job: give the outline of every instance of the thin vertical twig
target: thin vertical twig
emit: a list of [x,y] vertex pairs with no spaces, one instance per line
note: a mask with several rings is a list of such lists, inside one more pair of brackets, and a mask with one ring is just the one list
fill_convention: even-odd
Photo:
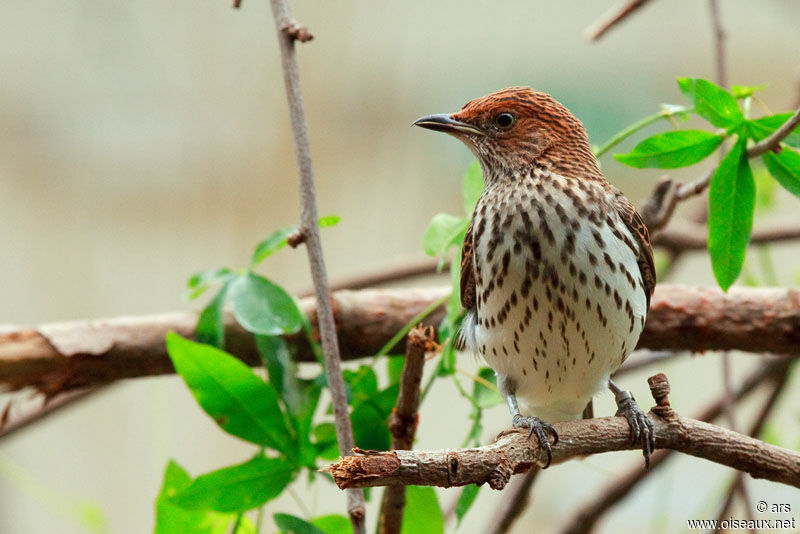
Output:
[[726,51],[725,46],[726,33],[722,24],[718,0],[709,0],[709,4],[711,15],[714,39],[716,78],[717,84],[722,87],[727,87],[728,83],[727,76]]
[[[389,420],[389,428],[393,436],[392,450],[411,450],[415,436],[418,422],[418,410],[420,399],[420,386],[426,353],[434,349],[434,330],[430,327],[424,327],[420,325],[410,331],[407,338],[405,363],[396,405]],[[383,534],[397,534],[401,531],[405,501],[406,487],[401,485],[387,486],[384,493],[379,520],[378,533]]]
[[[328,383],[333,401],[336,434],[342,456],[351,455],[354,442],[346,393],[341,371],[341,363],[335,324],[317,220],[318,220],[311,154],[294,47],[295,40],[307,41],[314,37],[306,29],[297,25],[292,19],[285,0],[270,0],[279,42],[285,86],[294,138],[295,153],[299,170],[300,207],[301,214],[300,239],[306,245],[318,308],[317,313]],[[350,488],[347,492],[347,509],[355,534],[365,534],[365,504],[363,490]]]

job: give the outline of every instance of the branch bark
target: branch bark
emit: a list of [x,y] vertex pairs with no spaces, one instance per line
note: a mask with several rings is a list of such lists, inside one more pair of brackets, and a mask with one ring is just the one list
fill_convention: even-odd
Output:
[[[425,359],[425,354],[435,349],[434,332],[432,327],[417,327],[412,329],[407,336],[406,357],[397,402],[389,421],[389,428],[393,436],[391,447],[394,450],[411,450],[415,436],[418,422],[418,409],[420,398],[420,387]],[[382,534],[398,534],[401,530],[405,500],[405,486],[389,486],[384,493],[379,521],[378,532]]]
[[[301,218],[300,235],[306,246],[318,309],[318,322],[328,384],[332,398],[337,439],[342,456],[349,454],[354,445],[354,440],[344,382],[340,367],[340,354],[321,242],[317,221],[318,217],[310,147],[295,55],[294,44],[297,39],[303,42],[313,39],[313,35],[305,28],[298,25],[292,20],[286,0],[270,0],[271,8],[279,42],[285,86],[294,139],[295,153],[299,171],[300,204]],[[347,509],[355,534],[365,534],[365,502],[363,490],[347,491]]]
[[649,0],[627,0],[613,7],[587,28],[584,33],[587,40],[593,41],[597,40],[604,35],[604,34],[645,4]]
[[[32,386],[48,396],[77,388],[101,385],[122,379],[173,373],[173,368],[164,348],[164,335],[171,330],[191,338],[197,318],[193,312],[46,324],[36,328],[0,327],[0,385],[11,391]],[[766,352],[800,356],[800,290],[773,288],[733,288],[726,294],[715,288],[659,285],[654,295],[639,348],[676,351],[739,350],[761,353]],[[334,292],[331,299],[342,357],[346,360],[372,356],[420,311],[448,293],[448,287],[421,289],[391,289]],[[252,337],[226,313],[226,348],[249,365],[257,366],[261,363]],[[286,340],[296,348],[299,361],[315,362],[304,336],[288,336]],[[302,299],[299,304],[314,326],[317,322],[317,309],[314,299]],[[428,325],[438,325],[445,312],[441,306],[423,322]],[[404,342],[393,349],[393,354],[404,351]]]
[[[346,457],[325,468],[340,488],[395,485],[429,485],[447,487],[486,483],[493,489],[503,489],[513,473],[526,472],[531,467],[544,465],[546,458],[536,440],[531,440],[523,429],[503,431],[492,445],[469,449],[449,449],[434,451],[391,451],[385,452],[357,450],[359,455]],[[800,488],[800,453],[768,444],[721,427],[679,415],[671,409],[668,399],[669,386],[662,374],[648,379],[657,405],[649,412],[654,424],[657,448],[675,450],[747,472],[755,478],[762,478]],[[578,456],[638,448],[630,443],[628,423],[621,416],[553,423],[561,439],[552,447],[553,463],[559,463]]]

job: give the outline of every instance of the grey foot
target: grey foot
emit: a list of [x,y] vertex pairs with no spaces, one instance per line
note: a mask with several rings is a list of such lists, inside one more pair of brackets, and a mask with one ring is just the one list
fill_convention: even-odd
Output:
[[640,442],[645,460],[645,468],[649,470],[650,460],[650,456],[655,448],[655,436],[653,423],[649,418],[636,403],[629,391],[619,391],[616,396],[618,409],[616,413],[617,416],[624,416],[628,422],[630,430],[630,437],[632,445]]
[[529,428],[529,437],[535,434],[539,444],[545,451],[547,455],[547,460],[546,465],[542,468],[546,469],[551,464],[552,458],[552,454],[551,445],[548,438],[547,432],[553,436],[553,445],[558,444],[558,435],[553,426],[543,421],[536,417],[528,416],[524,416],[520,414],[513,415],[513,426],[517,428]]

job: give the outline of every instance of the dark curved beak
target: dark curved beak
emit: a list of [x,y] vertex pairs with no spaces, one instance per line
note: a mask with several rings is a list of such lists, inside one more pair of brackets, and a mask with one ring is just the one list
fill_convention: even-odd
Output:
[[450,115],[446,114],[434,114],[417,119],[413,124],[424,128],[456,135],[461,133],[465,133],[481,135],[485,135],[485,132],[470,124],[452,119]]

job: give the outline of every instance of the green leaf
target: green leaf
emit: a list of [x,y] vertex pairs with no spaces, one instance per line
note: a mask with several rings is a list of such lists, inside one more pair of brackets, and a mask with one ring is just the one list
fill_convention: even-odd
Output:
[[[478,407],[482,408],[490,408],[502,403],[503,399],[498,392],[498,390],[487,387],[484,383],[476,380],[474,383],[474,392],[473,396]],[[478,373],[479,377],[495,385],[496,387],[496,374],[492,369],[485,367],[480,369]]]
[[289,514],[275,513],[273,518],[281,533],[284,534],[326,534],[325,532],[316,526],[298,517]]
[[216,348],[187,340],[170,331],[166,338],[166,348],[178,373],[182,376],[198,403],[217,423],[225,431],[250,442],[271,447],[289,455],[293,454],[293,448],[283,414],[280,410],[274,389],[254,374],[248,366],[232,356]]
[[224,332],[224,305],[228,287],[227,282],[217,294],[202,311],[199,317],[195,330],[195,336],[199,342],[211,345],[224,350],[225,339]]
[[[761,141],[770,135],[795,114],[791,112],[768,116],[753,120],[747,121],[747,127],[749,135],[756,141]],[[781,141],[789,146],[800,147],[800,126],[798,126]]]
[[474,210],[478,200],[483,190],[484,184],[481,167],[477,160],[473,160],[466,172],[462,182],[462,197],[464,209],[467,215],[471,216]]
[[340,452],[338,447],[338,443],[335,431],[335,427],[333,423],[325,422],[313,427],[312,434],[317,455],[324,460],[334,460],[338,458]]
[[699,78],[678,78],[679,87],[683,93],[694,105],[697,114],[707,119],[713,125],[730,131],[736,128],[744,121],[744,117],[734,96],[720,87],[706,80]]
[[407,486],[406,491],[406,506],[404,512],[401,534],[442,534],[444,530],[444,520],[435,490],[429,486]]
[[391,437],[388,429],[386,416],[380,412],[377,406],[369,402],[362,402],[353,409],[351,416],[355,444],[362,449],[383,450],[389,450],[391,445]]
[[221,469],[198,477],[188,486],[179,491],[170,500],[184,508],[193,509],[212,510],[220,512],[239,512],[259,507],[268,501],[278,496],[291,481],[294,467],[280,459],[259,456],[245,463]]
[[165,471],[163,483],[156,502],[156,517],[155,534],[183,534],[187,532],[207,534],[227,534],[235,518],[233,514],[222,514],[205,510],[191,510],[180,507],[170,500],[173,496],[191,484],[191,478],[182,467],[171,459]]
[[295,301],[284,289],[263,277],[254,273],[250,272],[233,281],[229,290],[234,314],[238,322],[247,330],[255,334],[270,336],[291,334],[299,331],[303,323],[303,317]]
[[344,516],[336,514],[330,514],[312,519],[311,523],[327,534],[352,534],[352,524],[348,518]]
[[336,215],[329,215],[331,216],[326,216],[319,218],[318,223],[319,227],[322,228],[330,227],[334,226],[340,222],[341,217]]
[[187,282],[187,287],[189,290],[187,296],[188,300],[194,300],[205,292],[212,285],[218,283],[226,282],[235,276],[234,271],[228,268],[221,268],[219,269],[207,270],[196,273],[189,278]]
[[460,245],[469,223],[469,218],[461,217],[456,217],[448,214],[440,213],[435,215],[425,232],[423,238],[423,246],[425,253],[431,256],[443,256],[452,245]]
[[676,130],[652,136],[642,141],[630,152],[626,154],[615,154],[615,158],[622,163],[637,168],[643,168],[650,167],[666,169],[683,167],[695,164],[714,152],[725,137],[700,130]]
[[279,229],[271,234],[257,245],[254,251],[251,261],[251,268],[256,266],[269,256],[287,245],[287,237],[298,229],[296,226],[292,226]]
[[788,147],[784,147],[781,152],[777,154],[770,152],[765,153],[762,158],[767,168],[773,176],[786,190],[799,197],[800,197],[800,154],[796,151]]
[[377,377],[373,369],[368,365],[360,365],[357,371],[347,370],[343,370],[343,377],[347,386],[349,402],[354,405],[365,400],[370,398],[377,393],[378,389],[377,381]]
[[726,291],[740,274],[751,233],[755,200],[755,188],[753,176],[745,152],[746,139],[740,139],[719,165],[711,181],[709,191],[709,218],[708,222],[709,232],[708,247],[711,258],[713,272],[721,288]]
[[459,526],[464,516],[468,511],[474,502],[481,487],[475,484],[471,484],[464,487],[457,501],[455,511],[457,519],[457,526]]
[[733,85],[730,91],[733,96],[738,99],[745,98],[751,96],[755,92],[763,90],[769,86],[766,84],[755,86],[747,86]]
[[405,360],[405,356],[390,356],[386,358],[387,370],[390,385],[399,383],[402,377],[404,370]]

